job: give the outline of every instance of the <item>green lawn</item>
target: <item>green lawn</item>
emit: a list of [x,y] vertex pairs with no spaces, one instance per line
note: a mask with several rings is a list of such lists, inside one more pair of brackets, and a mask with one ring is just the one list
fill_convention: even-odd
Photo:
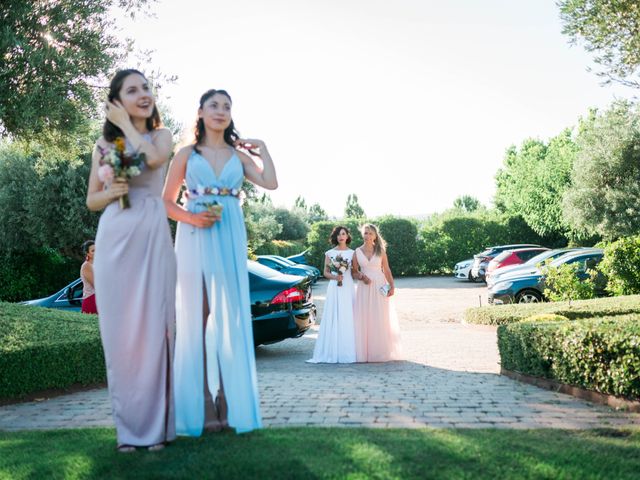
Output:
[[467,478],[472,479],[486,478],[613,479],[638,478],[640,470],[640,430],[567,431],[563,430],[400,430],[333,428],[292,428],[288,429],[267,429],[239,436],[231,433],[209,434],[197,439],[180,439],[161,452],[139,451],[128,455],[115,452],[115,432],[111,429],[97,429],[15,432],[0,432],[0,478],[22,479],[59,478],[179,478],[202,479],[342,478],[355,479]]

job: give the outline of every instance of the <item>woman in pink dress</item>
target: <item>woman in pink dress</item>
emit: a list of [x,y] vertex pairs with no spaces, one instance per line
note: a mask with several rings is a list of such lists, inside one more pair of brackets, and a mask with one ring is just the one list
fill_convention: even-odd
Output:
[[82,265],[80,271],[80,276],[83,283],[83,297],[81,308],[81,313],[97,314],[94,284],[93,262],[95,251],[95,242],[92,240],[86,240],[82,246],[82,250],[85,255],[85,261]]
[[[97,142],[93,153],[86,205],[93,211],[102,210],[95,241],[97,253],[93,266],[101,337],[105,355],[108,386],[117,438],[117,450],[123,453],[132,452],[141,447],[154,451],[164,448],[165,443],[175,439],[175,427],[172,366],[175,325],[176,261],[165,207],[161,195],[166,168],[172,149],[172,134],[162,124],[150,84],[140,71],[130,69],[117,72],[110,83],[103,134]],[[123,143],[127,154],[145,154],[145,162],[140,174],[129,179],[109,175],[100,163],[109,151]],[[126,195],[130,201],[128,209],[119,199]]]
[[380,235],[376,226],[369,224],[362,226],[363,245],[355,250],[352,265],[354,278],[360,281],[356,290],[354,320],[356,347],[356,362],[383,362],[401,359],[401,350],[399,326],[395,309],[392,298],[394,294],[394,280],[389,266],[385,248],[385,241]]

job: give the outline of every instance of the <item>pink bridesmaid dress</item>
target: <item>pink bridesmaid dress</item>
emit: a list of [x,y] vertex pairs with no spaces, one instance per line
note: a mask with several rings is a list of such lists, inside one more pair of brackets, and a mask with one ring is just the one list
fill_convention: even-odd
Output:
[[354,322],[356,346],[356,362],[383,362],[401,359],[401,349],[399,325],[393,299],[381,293],[379,289],[387,283],[382,268],[382,258],[376,254],[369,260],[359,247],[355,252],[361,270],[371,281],[368,285],[361,281],[357,285],[355,300]]

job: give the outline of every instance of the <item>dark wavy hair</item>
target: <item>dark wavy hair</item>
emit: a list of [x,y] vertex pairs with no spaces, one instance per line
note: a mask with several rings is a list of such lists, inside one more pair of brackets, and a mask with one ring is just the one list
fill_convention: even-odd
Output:
[[[125,79],[130,75],[137,74],[146,79],[146,77],[139,71],[135,69],[125,69],[117,72],[112,79],[109,88],[108,99],[111,103],[115,100],[120,100],[120,89],[121,91]],[[103,136],[106,141],[112,142],[118,137],[122,137],[125,135],[120,128],[108,120],[105,120],[103,127]],[[154,108],[151,116],[146,121],[146,126],[149,131],[154,130],[162,126],[162,123],[159,112],[154,101]]]
[[[205,133],[205,127],[203,118],[199,117],[194,128],[195,141],[193,149],[198,153],[201,153],[198,147],[204,139]],[[232,119],[230,123],[224,132],[223,135],[225,143],[233,147],[235,146],[235,141],[239,138],[239,134],[236,130]],[[216,94],[220,94],[226,96],[232,104],[232,99],[227,91],[220,89],[210,89],[203,94],[200,99],[199,104],[201,110],[204,106],[205,102]]]
[[81,247],[82,251],[83,255],[87,255],[91,246],[95,245],[95,241],[93,240],[88,240],[84,242],[83,243]]
[[339,244],[337,238],[340,233],[341,230],[345,230],[347,234],[347,238],[346,243],[348,245],[352,242],[352,237],[348,228],[344,226],[335,226],[330,234],[329,241],[333,246],[337,246]]

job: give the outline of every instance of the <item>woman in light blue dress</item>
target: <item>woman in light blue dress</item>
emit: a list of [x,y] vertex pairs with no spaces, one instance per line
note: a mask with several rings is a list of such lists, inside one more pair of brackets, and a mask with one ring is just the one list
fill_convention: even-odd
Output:
[[[163,195],[169,216],[178,222],[175,246],[178,268],[178,281],[176,293],[176,339],[174,369],[175,385],[176,430],[179,435],[199,436],[205,428],[216,431],[227,425],[242,433],[261,427],[249,293],[246,231],[240,201],[243,178],[267,189],[278,188],[275,168],[263,141],[239,139],[231,117],[231,97],[223,90],[210,90],[201,96],[194,144],[181,149],[172,160]],[[177,202],[183,182],[187,187],[182,196],[182,205]]]

